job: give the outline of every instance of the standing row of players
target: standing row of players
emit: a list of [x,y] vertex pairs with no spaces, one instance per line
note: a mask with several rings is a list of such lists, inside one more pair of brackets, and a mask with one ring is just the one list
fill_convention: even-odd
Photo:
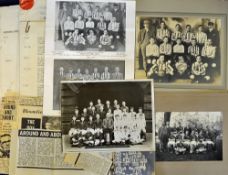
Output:
[[106,105],[102,104],[99,98],[95,106],[92,101],[89,103],[89,107],[83,109],[81,115],[78,108],[75,108],[75,113],[72,118],[71,123],[71,127],[69,133],[71,140],[71,144],[74,146],[84,146],[82,145],[96,146],[104,144],[137,144],[141,143],[146,140],[146,124],[145,115],[140,107],[137,114],[134,110],[134,107],[127,107],[125,100],[120,105],[117,100],[114,100],[112,107],[110,101],[106,101]]
[[109,67],[106,66],[104,69],[104,72],[101,73],[99,72],[97,67],[94,68],[92,73],[89,72],[89,69],[86,68],[84,71],[84,73],[82,73],[80,68],[77,69],[75,73],[71,67],[66,73],[63,67],[60,67],[59,70],[59,74],[61,78],[61,79],[70,80],[121,80],[124,78],[123,73],[120,72],[120,68],[118,66],[114,68],[114,72],[113,73],[109,72]]
[[[116,47],[116,43],[120,38],[120,32],[123,27],[123,16],[124,12],[120,8],[118,4],[114,4],[112,11],[108,5],[102,10],[99,6],[95,6],[93,10],[91,6],[85,10],[82,9],[79,4],[75,4],[75,8],[72,9],[72,13],[68,13],[64,18],[59,15],[60,24],[62,32],[62,39],[66,47],[73,50],[82,50],[88,48],[92,48],[97,47],[102,50],[114,50]],[[63,9],[60,13],[66,8],[66,4],[63,4]]]

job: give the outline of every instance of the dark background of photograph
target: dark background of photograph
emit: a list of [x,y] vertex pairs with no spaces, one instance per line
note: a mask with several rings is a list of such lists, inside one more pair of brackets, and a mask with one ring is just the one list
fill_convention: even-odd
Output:
[[61,106],[62,128],[63,134],[67,134],[70,127],[70,122],[74,113],[74,107],[78,106],[81,114],[83,108],[88,107],[90,101],[92,101],[96,104],[97,99],[101,99],[102,103],[105,104],[105,101],[108,100],[113,104],[114,99],[117,99],[120,103],[125,100],[128,107],[133,106],[137,112],[139,107],[143,107],[143,111],[145,114],[147,126],[147,133],[152,133],[152,115],[151,110],[152,112],[151,97],[151,83],[149,82],[103,82],[101,83],[63,83],[61,89]]
[[90,60],[55,60],[54,63],[54,77],[53,96],[53,109],[55,110],[59,110],[60,108],[60,82],[61,80],[59,74],[59,68],[62,67],[64,68],[64,72],[68,71],[71,67],[74,71],[73,73],[77,73],[76,72],[79,67],[81,69],[81,73],[84,74],[84,71],[86,68],[89,69],[90,74],[92,74],[94,67],[97,67],[100,74],[105,71],[104,70],[105,66],[109,67],[109,72],[112,73],[114,72],[115,67],[117,67],[117,65],[120,69],[120,72],[123,73],[123,79],[125,76],[125,62],[123,61],[116,61],[110,60],[110,61]]
[[0,6],[4,6],[15,5],[19,4],[19,0],[0,0]]

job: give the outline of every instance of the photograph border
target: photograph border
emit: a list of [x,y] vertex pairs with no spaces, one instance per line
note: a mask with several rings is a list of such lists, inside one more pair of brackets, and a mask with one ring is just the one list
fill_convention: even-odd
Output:
[[[155,152],[156,150],[156,145],[155,140],[156,142],[155,135],[155,125],[155,117],[156,113],[155,113],[154,88],[154,82],[151,78],[151,80],[145,79],[141,79],[143,80],[116,80],[98,81],[61,81],[61,88],[63,84],[81,83],[85,84],[90,83],[110,83],[121,82],[125,83],[130,82],[150,82],[151,86],[151,102],[152,108],[151,106],[152,128],[152,140],[151,138],[152,143],[149,144],[151,144],[151,148],[149,149],[145,149],[139,150],[128,148],[127,148],[122,151],[150,151]],[[103,151],[101,152],[112,151],[120,151],[119,149],[115,150],[115,148],[101,149],[91,148],[90,151],[92,152],[96,152]],[[65,153],[82,152],[87,152],[88,150],[88,149],[77,151],[66,151],[65,148],[63,138],[63,134],[62,137],[62,144],[63,152]],[[62,107],[62,100],[60,100],[60,111]],[[62,92],[60,92],[60,97],[62,97]],[[61,124],[62,122],[62,116],[61,118]]]
[[[195,17],[209,17],[214,18],[216,17],[221,19],[221,23],[223,28],[220,36],[221,52],[221,81],[220,85],[201,84],[193,85],[195,84],[190,84],[170,83],[154,83],[154,87],[159,89],[160,90],[212,90],[217,90],[221,91],[223,90],[227,90],[228,86],[228,80],[227,71],[228,67],[227,54],[227,39],[226,39],[228,35],[227,28],[227,14],[223,13],[192,13],[186,12],[188,13],[180,12],[155,12],[141,11],[137,11],[136,14],[136,32],[137,32],[137,26],[139,21],[139,17],[190,17],[188,16]],[[134,79],[136,76],[136,63],[134,69]],[[135,64],[136,62],[136,52],[135,54]],[[136,38],[137,37],[137,33],[136,34]]]

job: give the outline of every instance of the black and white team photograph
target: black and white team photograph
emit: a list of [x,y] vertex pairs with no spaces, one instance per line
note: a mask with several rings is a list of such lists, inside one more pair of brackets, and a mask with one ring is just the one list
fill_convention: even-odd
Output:
[[153,93],[152,88],[153,84],[152,81],[110,81],[108,82],[62,82],[61,95],[61,109],[63,140],[63,148],[64,152],[93,151],[119,150],[124,151],[134,150],[153,151],[155,146],[153,134],[153,128],[152,123],[153,119]]
[[112,51],[123,52],[125,51],[126,25],[126,5],[124,2],[120,3],[105,2],[93,1],[56,1],[56,15],[55,38],[55,46],[56,50],[87,51]]
[[219,161],[223,160],[223,114],[220,112],[158,112],[156,114],[156,160],[159,161]]
[[201,17],[190,15],[191,16],[182,15],[175,17],[170,16],[168,17],[154,17],[141,15],[137,17],[136,34],[137,32],[136,55],[136,73],[135,75],[136,79],[154,79],[155,82],[163,84],[167,83],[171,83],[179,85],[187,85],[191,84],[194,86],[201,84],[212,85],[221,85],[223,81],[222,72],[225,65],[222,58],[222,49],[221,42],[224,38],[224,34],[222,18],[218,17]]
[[102,61],[104,60],[69,60],[63,59],[59,60],[59,59],[54,61],[54,69],[53,102],[53,109],[58,110],[60,109],[60,93],[59,95],[60,89],[60,82],[63,81],[97,81],[118,80],[124,80],[125,78],[125,62],[123,61],[111,60]]

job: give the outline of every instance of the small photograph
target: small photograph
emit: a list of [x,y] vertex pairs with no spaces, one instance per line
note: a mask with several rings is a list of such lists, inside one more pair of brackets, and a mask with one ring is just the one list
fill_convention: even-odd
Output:
[[55,42],[55,49],[58,51],[70,50],[71,51],[106,51],[121,52],[125,52],[126,25],[126,3],[117,3],[93,1],[78,1],[56,1],[56,11]]
[[155,16],[156,14],[152,15],[143,15],[137,17],[136,34],[137,32],[136,55],[136,70],[135,75],[136,79],[154,79],[154,82],[159,84],[170,83],[177,85],[193,85],[194,88],[200,84],[218,86],[222,86],[224,77],[222,77],[224,71],[225,65],[223,57],[224,53],[222,49],[222,43],[224,35],[224,25],[223,18],[217,16],[213,17],[209,16],[184,15],[173,16],[169,15],[165,16]]
[[132,175],[155,175],[155,153],[153,152],[121,152],[117,153],[114,153],[113,156],[113,164],[112,169],[110,174],[113,175],[127,174]]
[[219,161],[223,160],[223,114],[220,112],[157,112],[156,115],[156,160],[159,161]]
[[[153,151],[154,148],[152,120],[153,116],[153,85],[152,81],[111,81],[107,82],[89,82],[85,83],[81,82],[62,82],[61,95],[61,115],[62,119],[61,121],[63,136],[63,148],[64,152],[95,151],[108,151],[112,150],[121,151],[137,150],[148,151]],[[137,98],[133,97],[137,94]]]
[[42,129],[49,130],[61,130],[61,117],[45,116],[43,116],[42,119]]
[[10,134],[4,134],[0,135],[0,158],[9,158],[10,156],[10,144],[11,138]]
[[54,63],[54,75],[53,96],[53,109],[56,110],[60,110],[60,82],[63,81],[88,81],[109,80],[124,80],[125,78],[125,61],[111,61],[89,60],[68,60],[62,59],[64,60],[55,60]]
[[21,125],[21,129],[40,129],[41,127],[41,119],[33,118],[22,118]]

